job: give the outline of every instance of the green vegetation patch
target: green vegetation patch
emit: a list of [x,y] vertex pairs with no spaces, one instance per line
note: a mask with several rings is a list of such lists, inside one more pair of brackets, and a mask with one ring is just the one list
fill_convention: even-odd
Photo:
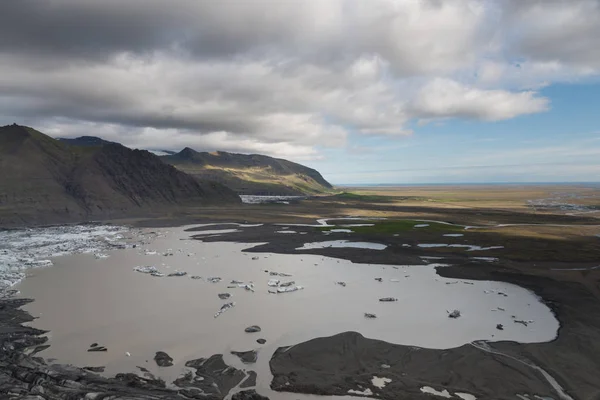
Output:
[[429,199],[427,198],[415,196],[402,196],[382,195],[378,195],[360,194],[348,192],[343,192],[330,197],[334,200],[353,201],[357,202],[374,203],[391,203],[401,201],[429,201]]
[[365,195],[352,193],[348,192],[344,192],[333,196],[333,198],[341,200],[361,201],[366,202],[389,202],[394,201],[397,199],[393,196],[369,195]]

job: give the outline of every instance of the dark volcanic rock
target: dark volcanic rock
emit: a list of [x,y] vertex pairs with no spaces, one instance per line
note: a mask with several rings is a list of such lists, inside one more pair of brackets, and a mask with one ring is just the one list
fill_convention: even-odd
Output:
[[[535,393],[539,396],[557,398],[556,394],[537,370],[511,358],[493,355],[474,346],[468,345],[446,350],[427,349],[393,344],[366,338],[356,332],[347,332],[333,336],[314,339],[297,345],[278,349],[270,361],[270,367],[274,377],[271,386],[273,390],[324,395],[347,395],[349,390],[365,390],[360,388],[369,388],[377,398],[390,399],[419,398],[423,396],[419,388],[429,386],[435,389],[471,393],[479,399],[514,399],[516,393]],[[373,376],[384,377],[393,380],[383,388],[373,386],[371,380]],[[384,364],[390,367],[382,370]]]
[[155,355],[154,359],[157,365],[161,367],[169,367],[173,365],[173,358],[172,358],[166,353],[161,351],[157,351]]
[[90,352],[106,352],[107,350],[107,348],[103,346],[96,346],[98,347],[93,347],[88,349],[87,351]]
[[188,361],[185,365],[196,370],[195,374],[190,372],[174,381],[174,384],[181,388],[180,393],[187,397],[203,399],[223,399],[229,392],[233,388],[243,381],[246,376],[244,372],[228,365],[224,361],[222,355],[216,354],[207,359],[203,358]]
[[385,298],[380,298],[379,301],[382,302],[393,302],[397,301],[397,298],[389,297],[383,297]]
[[239,357],[243,363],[255,363],[257,359],[257,352],[254,350],[250,351],[239,352],[233,351],[230,353]]
[[144,389],[161,388],[165,388],[166,386],[165,382],[161,379],[142,377],[136,374],[132,373],[118,373],[114,378],[118,380],[126,383],[127,386]]
[[256,386],[257,374],[255,371],[249,371],[248,374],[247,378],[240,384],[240,388],[245,388],[252,387]]
[[259,326],[255,325],[251,326],[250,326],[246,328],[245,327],[245,332],[248,333],[253,333],[260,332],[261,330],[261,328]]
[[246,391],[239,392],[235,394],[232,396],[232,400],[269,400],[269,398],[261,395],[259,394],[254,390],[244,390]]
[[[157,380],[148,380],[133,374],[120,374],[114,379],[104,378],[83,368],[58,364],[48,365],[42,358],[26,355],[23,351],[33,346],[37,346],[47,341],[46,337],[38,336],[47,332],[21,325],[34,319],[29,314],[19,308],[31,301],[26,299],[0,299],[0,399],[11,399],[62,400],[93,398],[98,399],[157,400],[182,399],[174,392],[164,388],[164,382]],[[87,367],[93,371],[100,371],[100,367]]]

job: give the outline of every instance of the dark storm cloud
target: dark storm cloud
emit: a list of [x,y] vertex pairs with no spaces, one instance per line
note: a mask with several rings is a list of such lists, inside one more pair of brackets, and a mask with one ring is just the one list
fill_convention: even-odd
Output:
[[177,18],[166,9],[164,15],[156,11],[150,1],[146,7],[139,2],[121,2],[121,7],[110,1],[90,2],[85,0],[81,2],[21,0],[1,2],[0,10],[0,48],[4,52],[49,54],[59,57],[80,56],[93,57],[104,56],[120,51],[142,52],[169,45],[176,36],[175,25]]
[[19,54],[37,54],[41,56],[86,58],[103,58],[121,52],[141,54],[168,49],[178,50],[196,57],[217,57],[248,52],[252,50],[265,51],[301,36],[303,31],[296,29],[309,21],[299,19],[294,6],[302,4],[297,1],[281,2],[250,2],[187,0],[168,2],[160,0],[104,0],[100,1],[80,0],[20,0],[16,1],[5,1],[0,4],[0,51]]

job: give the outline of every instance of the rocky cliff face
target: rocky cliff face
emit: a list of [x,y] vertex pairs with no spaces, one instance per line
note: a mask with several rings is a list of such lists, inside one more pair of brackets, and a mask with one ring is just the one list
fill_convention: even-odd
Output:
[[146,151],[132,150],[118,144],[108,144],[97,146],[70,146],[27,127],[13,125],[0,128],[0,226],[8,226],[73,222],[94,219],[141,216],[210,204],[239,203],[239,197],[231,190],[219,183],[200,181],[164,163],[156,156]]
[[331,184],[325,180],[317,170],[287,160],[274,158],[262,155],[250,155],[221,152],[198,152],[190,148],[186,148],[177,154],[160,157],[166,162],[189,174],[202,178],[208,178],[221,182],[242,194],[298,195],[313,194],[326,192],[332,189]]

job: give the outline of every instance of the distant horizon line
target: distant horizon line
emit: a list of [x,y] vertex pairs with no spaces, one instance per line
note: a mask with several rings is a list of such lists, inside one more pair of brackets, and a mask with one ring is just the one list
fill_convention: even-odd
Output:
[[422,183],[363,183],[349,184],[351,183],[341,184],[333,183],[332,185],[336,187],[378,187],[383,186],[387,187],[406,186],[461,186],[465,185],[482,186],[488,185],[492,186],[511,185],[511,186],[518,185],[529,185],[533,186],[554,185],[600,185],[600,181],[578,181],[556,182],[512,182],[509,181],[505,182],[454,182]]

